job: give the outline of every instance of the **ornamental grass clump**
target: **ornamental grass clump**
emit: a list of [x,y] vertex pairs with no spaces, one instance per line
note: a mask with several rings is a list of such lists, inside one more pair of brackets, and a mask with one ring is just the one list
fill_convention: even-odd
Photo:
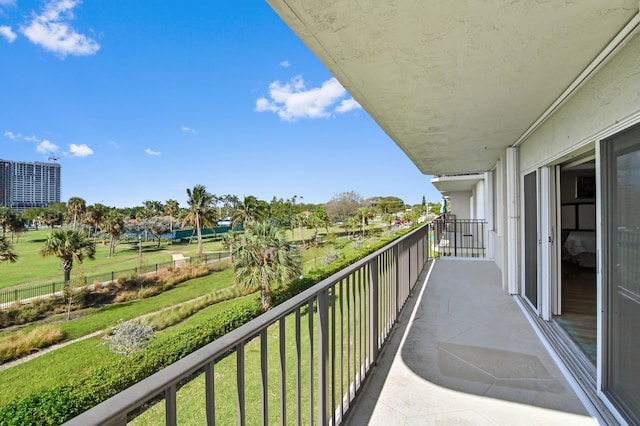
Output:
[[154,329],[151,327],[132,320],[124,321],[120,320],[109,335],[104,338],[108,341],[100,344],[107,345],[112,352],[123,355],[128,356],[136,352],[145,348],[148,344],[154,333]]

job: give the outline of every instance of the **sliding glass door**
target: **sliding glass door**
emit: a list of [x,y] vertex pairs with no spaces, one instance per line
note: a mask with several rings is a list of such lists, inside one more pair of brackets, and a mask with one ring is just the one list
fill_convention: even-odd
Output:
[[603,164],[602,172],[603,182],[603,203],[604,241],[603,256],[605,263],[605,317],[604,351],[605,358],[603,387],[608,396],[628,417],[631,423],[640,424],[640,127],[636,127],[602,142]]

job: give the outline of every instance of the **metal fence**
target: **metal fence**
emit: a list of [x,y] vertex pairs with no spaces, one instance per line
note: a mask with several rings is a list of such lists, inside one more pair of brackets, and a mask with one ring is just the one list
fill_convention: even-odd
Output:
[[[134,412],[152,400],[160,399],[165,423],[169,425],[230,423],[235,416],[237,424],[305,424],[334,425],[341,424],[377,359],[378,355],[428,260],[428,226],[423,226],[267,312],[68,422],[67,425],[124,425]],[[191,382],[187,392],[199,394],[199,407],[190,409],[181,404],[181,386],[187,381]],[[223,375],[233,377],[233,385],[220,384]],[[234,397],[224,399],[216,394],[230,391]]]
[[475,257],[486,257],[487,221],[478,219],[458,219],[452,215],[443,215],[433,221],[434,238],[432,248],[435,255],[446,256]]
[[[199,257],[187,257],[183,259],[166,262],[147,265],[100,274],[85,276],[86,283],[90,285],[97,282],[102,283],[107,283],[116,281],[120,276],[129,276],[135,274],[144,274],[157,272],[160,270],[172,267],[177,268],[186,263],[190,264],[193,262],[199,261],[207,263],[221,260],[229,257],[229,253],[226,250],[221,252],[207,253]],[[0,307],[5,307],[15,302],[23,302],[38,298],[59,294],[63,291],[64,281],[55,281],[46,283],[13,287],[8,289],[0,290]]]

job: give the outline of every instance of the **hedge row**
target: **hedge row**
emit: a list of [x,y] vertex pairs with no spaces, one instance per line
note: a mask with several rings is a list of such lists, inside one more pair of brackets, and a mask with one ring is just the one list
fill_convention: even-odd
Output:
[[[100,368],[95,371],[89,376],[42,391],[21,400],[10,403],[0,408],[0,426],[29,425],[58,425],[72,418],[171,364],[258,316],[262,313],[259,302],[254,298],[247,298],[237,305],[213,316],[208,322],[182,331],[175,335],[160,337],[154,341],[144,350]],[[280,303],[309,288],[320,281],[341,270],[367,255],[383,247],[408,232],[408,230],[363,248],[348,258],[337,261],[320,270],[313,271],[288,287],[274,290],[273,295],[273,303]]]
[[184,330],[172,336],[160,336],[144,350],[127,357],[120,358],[109,365],[99,368],[90,375],[53,388],[41,391],[22,400],[13,402],[0,409],[0,425],[58,425],[74,417],[200,348],[261,314],[260,305],[254,297],[244,300],[239,304],[216,315],[212,315],[211,320],[196,327]]

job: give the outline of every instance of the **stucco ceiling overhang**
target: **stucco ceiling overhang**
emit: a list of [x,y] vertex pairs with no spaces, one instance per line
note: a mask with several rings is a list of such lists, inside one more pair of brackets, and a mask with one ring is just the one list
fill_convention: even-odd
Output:
[[477,183],[484,179],[484,174],[479,173],[477,174],[451,175],[436,176],[431,179],[431,182],[441,193],[446,195],[452,192],[471,192]]
[[424,174],[465,173],[487,171],[494,165],[503,148],[513,145],[638,12],[639,0],[522,1],[484,0],[413,0],[391,1],[366,0],[267,0],[272,7]]

